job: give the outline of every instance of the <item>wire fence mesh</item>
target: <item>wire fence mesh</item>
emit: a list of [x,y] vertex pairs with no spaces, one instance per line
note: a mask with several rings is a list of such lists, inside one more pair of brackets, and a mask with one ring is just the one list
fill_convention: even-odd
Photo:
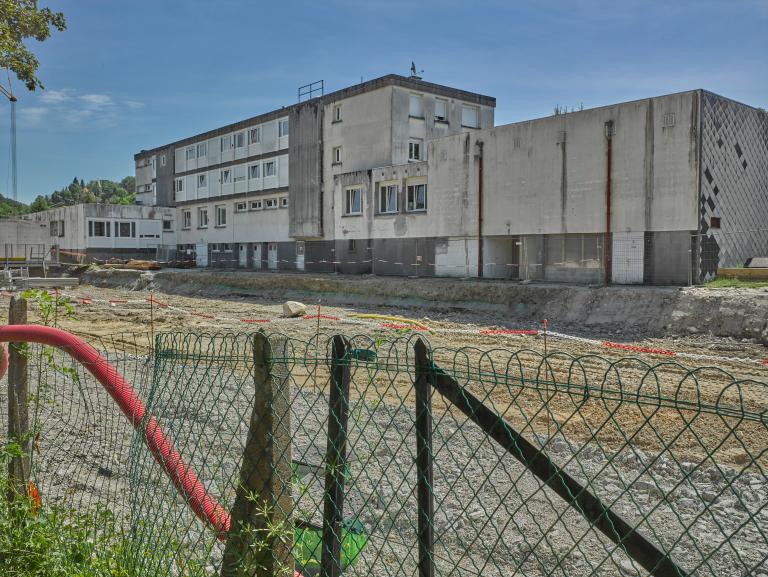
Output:
[[[613,359],[519,350],[429,349],[429,367],[417,365],[413,337],[374,340],[361,336],[337,339],[321,334],[307,341],[271,334],[266,355],[260,354],[253,334],[163,333],[152,343],[146,335],[119,335],[91,343],[135,386],[157,424],[223,510],[231,513],[230,542],[235,533],[250,543],[249,555],[234,555],[275,574],[289,574],[292,565],[304,575],[414,575],[433,565],[435,575],[648,575],[768,575],[768,481],[766,477],[766,383],[741,380],[715,367],[691,369],[670,361],[654,365],[638,359]],[[136,432],[94,378],[64,353],[34,344],[29,351],[33,420],[33,480],[40,494],[42,515],[55,506],[75,511],[108,511],[108,520],[92,530],[111,531],[130,575],[227,575],[228,541],[190,509],[191,496],[179,491],[143,442],[148,420]],[[597,500],[599,519],[620,518],[664,555],[677,569],[643,569],[629,539],[621,540],[618,525],[601,532],[584,509],[563,499],[554,486],[567,475]],[[416,383],[426,369],[430,386],[429,496],[435,513],[425,518],[419,479],[419,436]],[[466,399],[477,399],[485,413],[461,410]],[[551,477],[542,479],[531,472],[544,458]],[[433,538],[426,544],[419,520],[428,520]],[[269,367],[271,396],[264,397],[264,367]],[[328,564],[334,541],[338,551],[338,568]],[[537,450],[534,460],[521,451],[526,442]]]

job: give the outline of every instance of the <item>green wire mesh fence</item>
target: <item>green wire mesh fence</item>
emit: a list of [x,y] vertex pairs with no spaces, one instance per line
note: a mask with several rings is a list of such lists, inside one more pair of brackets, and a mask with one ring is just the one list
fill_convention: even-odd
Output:
[[120,336],[94,343],[135,386],[152,414],[209,491],[232,516],[229,539],[221,538],[196,516],[97,383],[63,354],[31,346],[34,422],[33,479],[41,494],[43,512],[56,505],[78,511],[106,511],[130,575],[235,575],[248,563],[252,574],[290,574],[292,567],[304,575],[449,575],[602,576],[663,575],[728,576],[768,575],[768,511],[766,383],[741,380],[717,368],[687,368],[678,364],[528,351],[426,348],[418,354],[417,337],[385,339],[317,335],[308,342],[274,333],[262,346],[253,334],[203,334],[167,333],[154,339]]

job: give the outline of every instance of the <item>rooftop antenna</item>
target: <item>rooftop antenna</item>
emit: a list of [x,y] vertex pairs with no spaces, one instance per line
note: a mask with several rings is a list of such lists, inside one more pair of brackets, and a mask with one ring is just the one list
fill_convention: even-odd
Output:
[[10,101],[11,126],[10,124],[11,136],[10,150],[11,156],[12,192],[13,200],[17,201],[18,192],[17,189],[17,161],[16,138],[16,105],[17,99],[13,93],[1,85],[0,86],[0,92]]
[[413,60],[411,65],[410,72],[410,78],[418,80],[421,80],[422,78],[421,74],[423,74],[424,70],[419,71],[417,72],[416,66]]

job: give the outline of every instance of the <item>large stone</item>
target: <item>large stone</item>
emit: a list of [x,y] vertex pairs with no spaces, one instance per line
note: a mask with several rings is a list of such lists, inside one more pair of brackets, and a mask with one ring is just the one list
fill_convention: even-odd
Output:
[[302,303],[295,301],[286,301],[283,305],[283,312],[286,317],[298,317],[302,316],[306,314],[306,306]]

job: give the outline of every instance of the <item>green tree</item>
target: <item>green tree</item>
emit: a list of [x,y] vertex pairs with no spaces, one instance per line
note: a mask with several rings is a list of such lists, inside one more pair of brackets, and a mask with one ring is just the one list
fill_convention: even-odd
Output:
[[52,27],[60,31],[66,30],[66,22],[64,16],[61,12],[54,12],[47,8],[39,8],[37,0],[0,0],[0,67],[9,69],[15,73],[18,79],[25,83],[27,89],[31,91],[44,86],[36,75],[40,62],[24,43],[25,39],[32,38],[40,42],[44,41],[50,37]]
[[31,203],[30,208],[30,212],[38,212],[50,209],[50,204],[47,198],[42,195],[38,195],[35,200]]
[[136,192],[135,177],[133,176],[127,176],[120,181],[120,186],[125,189],[128,193],[133,194]]

